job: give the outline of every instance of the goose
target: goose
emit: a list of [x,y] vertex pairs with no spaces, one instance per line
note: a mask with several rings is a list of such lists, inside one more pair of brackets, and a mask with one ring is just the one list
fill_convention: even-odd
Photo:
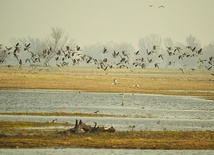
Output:
[[167,50],[171,51],[172,49],[172,47],[167,47]]
[[192,52],[194,52],[196,48],[197,47],[193,47]]
[[19,65],[22,65],[22,60],[20,59],[19,61]]
[[141,85],[137,84],[132,85],[135,87],[140,88],[140,86]]
[[154,64],[155,68],[159,68],[158,64],[160,63],[156,63]]
[[126,59],[125,58],[121,58],[120,63],[125,62]]
[[99,110],[97,110],[93,113],[99,113]]
[[77,44],[76,49],[78,51],[80,51],[80,48]]
[[119,55],[119,52],[116,53],[115,50],[112,55],[114,59],[115,58]]
[[201,54],[202,50],[202,48],[200,48],[197,52],[198,55]]
[[9,51],[13,48],[11,47],[8,48],[6,45],[5,48],[6,48],[8,52]]
[[114,79],[113,83],[111,84],[117,85],[118,83],[117,79]]
[[162,5],[157,8],[166,8]]
[[146,67],[145,63],[142,63],[141,66],[142,69],[145,69]]
[[132,133],[133,131],[136,126],[134,125],[130,128],[132,128]]
[[139,55],[139,50],[133,53],[136,55]]
[[174,54],[168,50],[167,51],[169,56],[172,56]]
[[122,54],[128,58],[129,58],[128,55],[127,51],[124,51],[123,49]]
[[158,45],[153,45],[153,50],[157,50]]
[[155,52],[151,50],[152,51],[148,51],[148,49],[146,49],[147,55],[151,55],[151,54]]
[[181,49],[182,51],[182,48],[177,46],[176,46],[174,50],[174,52],[178,51],[179,53]]
[[148,62],[151,63],[152,61],[152,59],[150,59],[147,57]]
[[52,123],[56,123],[57,122],[57,118],[53,120],[52,119]]
[[168,65],[173,65],[171,64],[176,62],[169,61]]
[[70,49],[70,47],[68,46],[66,46],[66,50],[69,51]]
[[181,68],[178,69],[181,70],[184,75],[184,70]]
[[18,43],[14,46],[18,47],[19,45],[19,43]]
[[183,55],[179,55],[178,58],[183,60]]
[[102,50],[103,54],[108,53],[108,51],[106,47],[104,47],[103,52]]
[[212,66],[208,67],[206,66],[204,67],[208,70],[211,70]]
[[163,61],[164,59],[163,58],[163,54],[158,55],[158,58],[162,58]]
[[30,42],[29,44],[25,44],[24,52],[26,50],[29,50],[30,46]]
[[192,50],[192,48],[189,44],[187,47],[186,45],[186,48]]

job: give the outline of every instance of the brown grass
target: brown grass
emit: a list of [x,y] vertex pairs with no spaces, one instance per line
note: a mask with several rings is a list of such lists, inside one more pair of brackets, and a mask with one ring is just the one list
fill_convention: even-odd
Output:
[[[65,134],[58,134],[59,129],[46,130],[32,129],[28,129],[36,126],[51,126],[51,123],[42,123],[32,122],[34,123],[26,122],[0,122],[1,127],[0,130],[1,134],[0,135],[0,148],[13,148],[20,147],[18,148],[49,147],[75,147],[98,148],[122,148],[155,149],[214,149],[214,131],[118,131],[114,133],[85,133],[73,134],[69,133]],[[63,124],[55,124],[55,126],[61,125]]]
[[[121,115],[107,114],[91,113],[73,113],[65,112],[59,111],[61,112],[0,112],[0,115],[23,115],[38,116],[74,116],[83,117],[81,116],[88,117],[129,117],[126,115]],[[140,116],[135,116],[138,117],[142,117]]]
[[[33,70],[29,67],[21,68],[23,69],[11,68],[8,69],[1,67],[0,74],[0,89],[46,89],[69,90],[83,91],[98,92],[114,92],[141,93],[161,94],[178,95],[185,95],[202,96],[203,98],[210,99],[214,100],[214,76],[211,75],[211,72],[205,71],[197,71],[193,72],[185,71],[188,73],[183,74],[179,71],[175,69],[153,69],[147,70],[135,69],[129,70],[131,69],[113,69],[106,72],[93,68],[74,67],[68,68],[41,67]],[[118,80],[119,84],[114,86],[112,83],[115,78]],[[135,84],[139,84],[141,88],[134,87]]]

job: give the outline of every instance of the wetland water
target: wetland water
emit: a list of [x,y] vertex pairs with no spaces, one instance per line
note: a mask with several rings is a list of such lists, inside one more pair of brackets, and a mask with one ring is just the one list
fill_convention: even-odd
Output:
[[[75,113],[79,112],[82,113],[93,113],[98,110],[102,114],[125,115],[128,117],[82,117],[76,116],[72,117],[68,116],[28,116],[0,115],[0,121],[4,120],[13,121],[21,121],[50,122],[57,117],[59,122],[65,122],[74,123],[76,119],[81,119],[88,124],[92,124],[95,120],[99,125],[108,127],[113,126],[118,130],[131,130],[130,126],[136,125],[135,130],[201,130],[199,131],[208,130],[214,130],[214,101],[205,100],[194,97],[160,95],[134,94],[103,93],[92,93],[68,91],[36,90],[0,90],[0,112],[52,112],[61,111]],[[45,148],[39,149],[35,148],[33,149],[0,149],[0,155],[6,154],[11,155],[40,154],[53,155],[57,154],[61,155],[68,154],[83,154],[94,155],[98,154],[109,155],[139,154],[152,155],[157,154],[161,155],[194,154],[203,154],[210,155],[214,153],[214,150],[155,150],[121,149],[103,149],[71,148]],[[67,127],[58,127],[62,129]],[[122,107],[122,101],[124,104]]]
[[162,155],[183,155],[181,154],[190,155],[213,155],[214,151],[212,150],[151,150],[125,149],[93,149],[75,148],[71,148],[57,149],[51,148],[53,149],[48,148],[46,149],[6,149],[0,150],[0,155],[6,155],[4,154],[11,155],[29,155],[29,153],[32,155],[38,155],[36,154],[45,155],[72,155],[80,155],[78,154],[87,155],[123,155],[127,154],[142,155],[157,155],[155,154]]
[[[124,115],[128,117],[80,117],[76,116],[72,117],[68,116],[22,116],[0,115],[0,120],[19,121],[35,121],[44,122],[51,121],[57,117],[59,122],[65,122],[74,123],[76,119],[81,119],[88,124],[95,124],[92,122],[96,121],[101,126],[113,126],[118,130],[130,130],[129,127],[135,125],[137,130],[202,130],[200,131],[209,130],[214,130],[214,101],[201,99],[196,97],[160,95],[138,94],[101,93],[97,93],[66,91],[40,90],[0,90],[0,112],[54,112],[59,111],[77,113],[93,113],[98,110],[100,114]],[[124,104],[122,107],[122,101]]]

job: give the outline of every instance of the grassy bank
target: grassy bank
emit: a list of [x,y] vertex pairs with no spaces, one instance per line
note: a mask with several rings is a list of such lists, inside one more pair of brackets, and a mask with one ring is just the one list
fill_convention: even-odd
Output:
[[[191,72],[187,70],[185,74],[183,74],[176,69],[150,69],[146,70],[138,69],[113,69],[105,72],[96,68],[66,67],[67,68],[44,67],[39,67],[35,69],[28,67],[23,67],[22,69],[14,68],[6,68],[0,67],[0,89],[46,89],[69,90],[83,91],[98,92],[137,93],[161,94],[176,95],[180,95],[199,96],[208,99],[214,100],[214,76],[211,75],[211,72],[205,71],[197,71]],[[112,83],[115,78],[118,80],[119,84],[114,86]],[[136,87],[135,85],[139,85],[141,87]]]
[[77,113],[61,112],[0,112],[0,115],[22,115],[37,116],[71,116],[86,117],[129,117],[125,115],[119,115],[107,114],[91,113]]
[[71,133],[64,134],[60,134],[57,132],[61,131],[57,128],[52,128],[52,130],[30,129],[33,127],[62,126],[62,124],[52,123],[23,122],[0,122],[1,127],[0,130],[0,148],[20,148],[59,147],[74,147],[97,148],[125,148],[129,149],[133,148],[144,149],[214,149],[214,131],[117,131],[114,133],[87,133],[69,134]]

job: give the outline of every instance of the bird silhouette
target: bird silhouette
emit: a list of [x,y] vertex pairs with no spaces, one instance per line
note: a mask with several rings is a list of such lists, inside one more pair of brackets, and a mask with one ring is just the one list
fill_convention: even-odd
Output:
[[93,113],[99,113],[99,110],[97,110]]
[[166,8],[162,5],[157,8]]

